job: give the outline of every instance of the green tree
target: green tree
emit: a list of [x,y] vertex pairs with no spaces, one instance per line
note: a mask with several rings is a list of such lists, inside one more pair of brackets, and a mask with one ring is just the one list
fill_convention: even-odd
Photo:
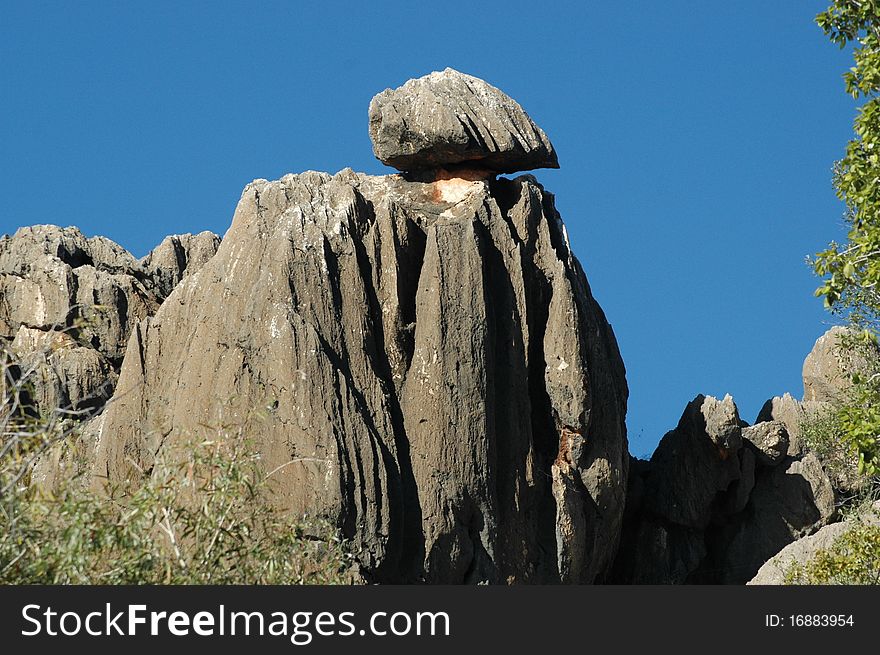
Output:
[[[834,166],[834,185],[838,196],[846,205],[845,218],[849,227],[846,244],[832,243],[812,261],[815,271],[824,281],[815,294],[824,298],[826,307],[850,321],[860,331],[862,344],[876,344],[880,321],[880,0],[835,0],[827,10],[816,17],[816,21],[831,41],[843,48],[853,46],[854,65],[844,76],[846,90],[853,98],[866,100],[859,109],[854,124],[855,137],[847,145],[845,156]],[[839,417],[845,438],[858,455],[860,471],[872,475],[880,472],[880,373],[855,376],[852,400],[841,407]]]

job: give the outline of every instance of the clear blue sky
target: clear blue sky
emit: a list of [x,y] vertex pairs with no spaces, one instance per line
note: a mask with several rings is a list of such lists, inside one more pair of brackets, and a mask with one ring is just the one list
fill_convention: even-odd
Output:
[[855,104],[843,93],[841,76],[850,58],[830,44],[811,20],[827,4],[819,0],[677,0],[625,2],[261,2],[0,2],[0,234],[35,222],[79,226],[87,235],[104,234],[141,256],[168,233],[226,230],[242,187],[252,179],[311,169],[334,172],[346,166],[376,174],[385,170],[372,156],[367,130],[367,103],[380,90],[447,66],[484,78],[516,98],[551,137],[562,169],[536,173],[556,198],[578,256],[616,332],[627,367],[631,394],[628,420],[632,453],[647,455],[695,394],[733,394],[745,419],[752,421],[765,398],[788,391],[801,395],[801,361],[830,320],[812,294],[816,284],[803,258],[842,233],[842,208],[831,188],[831,167],[850,135]]

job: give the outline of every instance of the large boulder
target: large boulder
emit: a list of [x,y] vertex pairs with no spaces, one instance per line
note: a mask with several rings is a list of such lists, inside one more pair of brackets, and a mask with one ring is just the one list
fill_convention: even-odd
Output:
[[461,164],[471,167],[506,173],[542,168],[558,168],[557,156],[547,136],[512,98],[480,79],[448,68],[407,82],[396,90],[387,89],[373,98],[369,111],[369,131],[376,157],[386,164],[405,171],[446,168]]
[[616,551],[623,513],[628,463],[625,418],[627,387],[615,338],[571,249],[551,196],[530,176],[493,181],[456,178],[419,182],[397,176],[373,177],[346,170],[334,175],[310,172],[247,185],[217,254],[195,274],[184,277],[154,317],[140,322],[129,343],[114,401],[108,406],[97,446],[96,474],[117,482],[136,479],[191,438],[235,430],[250,436],[275,484],[271,500],[295,512],[329,515],[356,546],[363,571],[372,580],[446,582],[591,582],[604,579]]
[[842,394],[851,386],[851,374],[864,368],[866,363],[861,353],[852,351],[846,344],[847,335],[853,335],[848,328],[841,326],[833,326],[815,342],[814,347],[804,361],[803,368],[804,402],[834,402],[843,399]]
[[764,465],[773,466],[781,462],[788,453],[790,442],[789,434],[784,422],[771,420],[743,428],[742,435],[745,442],[753,451],[759,462]]
[[802,537],[796,541],[792,542],[763,564],[757,573],[747,584],[752,585],[780,585],[785,583],[786,574],[792,566],[798,565],[803,566],[815,557],[820,551],[830,549],[838,539],[858,525],[880,525],[880,501],[876,501],[873,505],[856,516],[823,527],[813,534]]

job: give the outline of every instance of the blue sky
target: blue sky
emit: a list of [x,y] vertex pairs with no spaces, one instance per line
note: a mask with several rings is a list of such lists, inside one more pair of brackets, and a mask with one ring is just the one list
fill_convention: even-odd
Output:
[[843,234],[842,209],[831,188],[831,168],[850,136],[855,104],[844,94],[841,77],[850,57],[830,44],[811,20],[828,3],[811,0],[580,2],[309,3],[293,2],[1,2],[0,25],[0,234],[34,223],[76,225],[89,235],[104,234],[141,256],[169,233],[226,230],[243,186],[251,180],[311,169],[334,172],[346,166],[374,174],[387,170],[372,156],[367,130],[367,103],[376,92],[448,65],[485,79],[517,99],[551,138],[559,154],[560,171],[536,171],[541,182],[555,194],[577,254],[617,335],[627,368],[631,396],[628,422],[632,453],[646,456],[696,393],[734,395],[744,419],[752,421],[764,400],[787,391],[801,395],[801,361],[831,320],[811,294],[816,284],[803,258]]

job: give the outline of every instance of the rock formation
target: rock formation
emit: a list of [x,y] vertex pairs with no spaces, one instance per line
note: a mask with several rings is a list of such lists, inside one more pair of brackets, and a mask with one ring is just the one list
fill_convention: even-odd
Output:
[[498,89],[477,78],[448,68],[407,82],[398,89],[384,91],[373,98],[369,110],[369,127],[375,155],[384,163],[404,171],[433,170],[459,165],[505,173],[542,168],[558,168],[556,153],[548,138],[515,101]]
[[273,483],[265,501],[293,512],[327,516],[354,545],[362,575],[369,581],[449,583],[746,583],[772,555],[834,520],[836,490],[800,432],[803,418],[841,391],[845,376],[832,343],[839,334],[820,340],[804,367],[805,401],[786,395],[767,402],[754,426],[742,421],[732,398],[695,397],[649,461],[632,460],[627,452],[625,371],[614,336],[571,249],[552,195],[530,174],[506,180],[497,173],[558,166],[552,144],[516,102],[481,80],[447,69],[380,93],[370,104],[370,132],[376,157],[404,172],[385,176],[308,172],[247,184],[223,241],[211,233],[168,237],[141,261],[104,237],[86,238],[76,229],[40,225],[0,239],[0,353],[15,375],[28,377],[33,410],[63,408],[86,420],[74,440],[46,453],[33,467],[32,482],[49,486],[64,476],[88,472],[94,485],[138,485],[160,459],[172,459],[194,439],[243,434]]
[[746,443],[750,446],[756,458],[763,464],[770,466],[775,466],[788,454],[790,442],[789,433],[783,422],[771,420],[757,423],[756,425],[744,427],[742,433]]
[[[796,455],[805,453],[810,447],[803,433],[805,425],[820,419],[838,403],[845,400],[854,373],[880,370],[880,352],[874,347],[866,344],[855,348],[844,347],[848,332],[844,327],[834,326],[819,338],[804,362],[802,375],[804,388],[803,399],[799,401],[789,394],[772,398],[765,403],[758,415],[757,421],[777,421],[783,424],[790,437],[789,454]],[[835,489],[843,495],[857,493],[866,482],[864,477],[857,474],[854,455],[849,463],[851,455],[842,450],[834,455],[838,461],[835,466],[827,466]],[[848,338],[854,338],[856,334],[850,333]]]
[[857,516],[823,527],[813,534],[802,538],[790,544],[762,565],[757,574],[747,584],[752,585],[777,585],[784,584],[786,573],[793,564],[804,565],[812,559],[822,550],[826,550],[832,547],[835,541],[858,525],[880,525],[880,501],[875,501],[872,506],[861,512]]
[[219,246],[220,239],[217,235],[206,231],[196,235],[188,234],[168,236],[140,262],[163,298],[168,296],[174,288],[185,276],[198,270],[215,254]]
[[[17,363],[18,374],[27,376],[34,407],[45,410],[60,409],[80,416],[87,415],[101,408],[112,394],[127,342],[136,324],[156,311],[177,280],[209,259],[217,247],[217,237],[208,233],[196,236],[171,237],[141,262],[117,244],[103,237],[86,238],[78,229],[39,225],[20,229],[13,235],[0,237],[0,348],[7,350]],[[166,260],[158,267],[157,261],[169,241],[173,243],[184,242],[194,255],[173,267]]]
[[745,583],[769,557],[791,542],[827,523],[835,513],[835,497],[830,481],[813,453],[787,457],[788,434],[780,422],[767,422],[745,427],[730,396],[721,401],[700,395],[687,406],[678,426],[663,438],[649,462],[633,462],[623,542],[615,567],[615,581],[634,584]]
[[839,400],[848,387],[850,372],[866,368],[872,353],[853,358],[839,348],[844,329],[837,326],[818,339],[803,366],[804,400],[800,402],[788,394],[767,401],[753,426],[740,420],[731,398],[718,401],[700,396],[688,406],[677,428],[665,436],[649,462],[632,461],[623,543],[615,566],[614,580],[629,583],[744,583],[753,577],[761,566],[782,549],[816,531],[835,519],[838,495],[851,493],[858,482],[833,467],[826,468],[803,438],[804,423]]
[[[241,431],[250,435],[275,483],[272,501],[292,510],[329,515],[356,546],[364,574],[377,581],[476,582],[592,582],[605,579],[616,552],[623,510],[628,461],[625,421],[627,386],[615,338],[572,252],[552,196],[532,176],[496,180],[494,172],[557,165],[550,142],[513,101],[480,80],[445,70],[378,96],[371,104],[371,132],[377,154],[409,173],[376,177],[345,170],[335,175],[310,172],[247,185],[218,252],[196,273],[180,281],[155,316],[138,322],[127,347],[115,399],[104,415],[97,448],[96,475],[115,481],[134,479],[206,428]],[[431,102],[436,121],[422,110]],[[455,168],[466,159],[474,169]]]

